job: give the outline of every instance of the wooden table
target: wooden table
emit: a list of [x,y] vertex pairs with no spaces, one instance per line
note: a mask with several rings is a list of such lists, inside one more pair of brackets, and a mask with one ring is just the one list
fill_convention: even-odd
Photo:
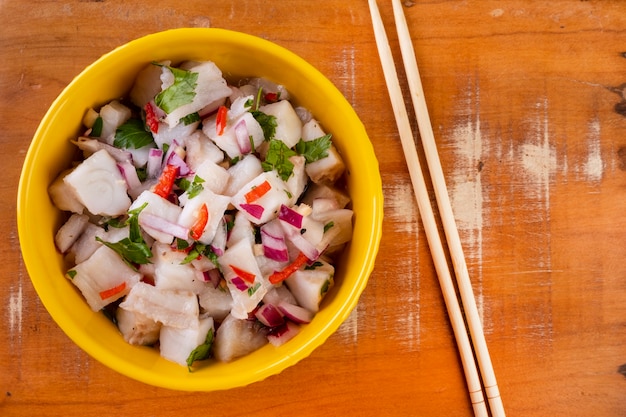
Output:
[[[0,3],[0,140],[3,155],[0,208],[1,245],[0,416],[61,416],[110,415],[131,416],[210,415],[228,416],[323,415],[376,416],[472,416],[462,369],[410,185],[375,45],[367,1],[225,1],[35,1],[7,0]],[[345,94],[366,126],[379,159],[385,198],[384,232],[375,269],[355,311],[333,336],[307,359],[277,375],[245,388],[213,393],[184,393],[151,387],[119,375],[79,350],[50,318],[33,289],[21,258],[16,226],[16,191],[23,159],[37,125],[54,98],[86,65],[120,44],[152,32],[184,26],[213,26],[248,32],[287,47],[316,66]],[[406,8],[435,133],[503,401],[509,416],[624,416],[626,412],[626,118],[615,111],[626,76],[626,3],[617,1],[406,1]],[[379,1],[388,28],[393,22],[390,3]],[[389,31],[394,53],[399,51],[394,30]]]

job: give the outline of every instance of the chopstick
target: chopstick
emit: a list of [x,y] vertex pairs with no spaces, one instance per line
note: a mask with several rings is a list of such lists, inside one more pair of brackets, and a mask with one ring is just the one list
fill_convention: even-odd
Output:
[[464,370],[471,403],[476,416],[488,416],[476,362],[480,365],[482,379],[492,415],[499,417],[505,414],[475,301],[459,236],[436,147],[413,48],[405,17],[399,0],[392,1],[400,45],[419,130],[441,217],[453,265],[456,273],[457,283],[472,338],[474,351],[468,335],[465,321],[459,304],[432,208],[416,149],[391,50],[376,0],[368,0],[370,8],[377,45],[398,128],[403,149],[418,206],[453,330]]

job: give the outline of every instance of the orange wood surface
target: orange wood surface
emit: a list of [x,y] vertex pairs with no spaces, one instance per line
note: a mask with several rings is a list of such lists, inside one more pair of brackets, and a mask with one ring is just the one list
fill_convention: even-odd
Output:
[[[177,415],[254,416],[472,416],[472,412],[459,357],[412,192],[378,56],[367,1],[226,0],[150,1],[35,1],[7,0],[0,2],[0,142],[2,150],[0,276],[0,416],[172,416]],[[56,96],[85,66],[115,47],[146,34],[172,27],[221,27],[260,36],[295,51],[325,74],[348,98],[365,125],[379,159],[385,199],[384,233],[374,271],[355,311],[331,338],[302,362],[262,382],[224,392],[188,393],[155,388],[119,375],[78,349],[53,321],[36,295],[22,261],[16,226],[16,191],[23,160],[37,125]],[[435,134],[504,406],[509,416],[624,416],[626,410],[626,362],[626,118],[615,111],[626,75],[626,1],[406,1],[405,6]],[[389,1],[378,0],[399,65],[399,50]]]

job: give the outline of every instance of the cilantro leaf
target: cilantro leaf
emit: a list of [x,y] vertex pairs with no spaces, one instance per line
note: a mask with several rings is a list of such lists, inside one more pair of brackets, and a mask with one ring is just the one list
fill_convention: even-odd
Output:
[[200,177],[196,175],[192,181],[186,178],[181,178],[176,181],[176,185],[181,189],[187,192],[190,199],[196,196],[201,193],[204,189],[202,184],[206,181]]
[[269,144],[269,146],[265,161],[261,163],[264,171],[276,170],[280,177],[286,182],[293,173],[294,164],[288,159],[292,156],[297,155],[296,152],[289,148],[281,140],[272,139]]
[[118,148],[131,149],[137,149],[154,144],[154,139],[150,132],[146,131],[143,121],[139,119],[129,119],[129,120],[116,129],[113,145]]
[[202,244],[196,242],[185,258],[181,261],[181,265],[188,264],[202,255],[206,256],[217,268],[220,268],[217,255],[211,247],[212,246]]
[[174,83],[170,86],[155,96],[155,104],[164,111],[169,114],[176,109],[192,102],[196,95],[195,89],[197,85],[198,73],[168,66],[165,67],[171,71],[174,76]]
[[198,112],[195,112],[181,118],[179,122],[184,124],[186,126],[201,120],[200,116]]
[[93,137],[100,137],[101,135],[102,130],[103,126],[103,120],[101,116],[99,116],[95,119],[90,136]]
[[269,115],[258,110],[249,111],[262,128],[265,140],[271,140],[274,138],[277,126],[276,117],[272,115]]
[[129,237],[123,239],[117,242],[108,242],[103,240],[99,237],[96,237],[96,240],[118,253],[127,264],[134,269],[136,264],[148,264],[152,255],[150,248],[143,238],[138,220],[138,214],[147,206],[147,202],[141,206],[128,212],[129,216],[125,223],[129,228]]
[[301,139],[296,145],[295,149],[297,153],[305,157],[306,163],[310,163],[324,158],[328,156],[328,150],[332,144],[331,139],[331,134],[327,134],[323,136],[310,141],[305,141]]
[[211,349],[214,339],[214,330],[210,329],[207,334],[204,343],[196,347],[189,355],[186,361],[188,368],[189,372],[191,372],[191,367],[195,361],[199,360],[203,360],[209,358],[211,353]]
[[149,257],[151,259],[152,254],[150,249],[145,242],[141,243],[136,242],[132,242],[129,238],[125,238],[117,242],[109,242],[102,240],[99,236],[95,239],[118,253],[127,264],[135,269],[133,264],[146,264],[150,263]]

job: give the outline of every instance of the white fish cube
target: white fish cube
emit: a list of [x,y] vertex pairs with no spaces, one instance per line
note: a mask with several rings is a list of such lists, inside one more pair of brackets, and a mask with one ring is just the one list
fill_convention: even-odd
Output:
[[125,214],[132,202],[127,193],[127,185],[119,170],[115,161],[106,150],[100,150],[93,154],[62,179],[72,188],[78,200],[94,215],[115,216]]
[[[288,205],[292,197],[292,195],[285,184],[275,171],[269,171],[261,174],[245,185],[232,198],[232,204],[239,210],[245,213],[247,218],[254,224],[263,224],[277,217],[281,205]],[[266,182],[268,182],[271,188],[263,195],[259,198],[249,202],[245,196],[255,188],[260,186]]]
[[315,312],[319,311],[319,304],[327,292],[332,286],[334,282],[334,266],[320,259],[315,262],[321,264],[313,269],[298,270],[285,280],[285,283],[295,298],[300,306],[305,308],[310,311]]
[[[226,250],[224,254],[219,258],[219,262],[225,279],[226,279],[233,301],[233,306],[231,314],[237,318],[244,319],[248,317],[248,313],[254,310],[264,296],[271,285],[263,278],[253,253],[252,248],[244,239],[237,243]],[[248,282],[245,277],[241,277],[236,270],[238,270],[254,275],[253,282]]]
[[184,207],[179,216],[178,223],[185,227],[191,227],[196,221],[203,204],[206,204],[208,210],[209,218],[199,241],[204,244],[210,244],[215,236],[218,227],[230,202],[230,198],[222,195],[216,194],[206,187],[201,193],[187,200]]
[[195,323],[191,326],[183,329],[169,326],[162,326],[160,333],[160,355],[166,359],[184,366],[186,366],[189,355],[199,346],[205,343],[207,336],[209,332],[214,332],[214,320],[210,317],[201,319],[197,318]]
[[80,290],[90,307],[94,311],[98,311],[107,305],[128,294],[132,287],[136,285],[141,278],[141,274],[135,271],[126,264],[115,251],[105,246],[100,246],[88,259],[81,263],[76,265],[73,269],[68,272],[72,282]]
[[277,124],[274,138],[283,141],[288,148],[292,148],[297,144],[301,137],[302,131],[302,123],[290,102],[286,100],[282,100],[277,102],[262,106],[258,109],[263,113],[274,116]]
[[199,313],[199,308],[197,297],[193,292],[187,291],[162,290],[144,282],[140,282],[133,286],[133,287],[119,307],[134,312],[140,313],[155,321],[161,322],[164,325],[172,327],[183,328],[193,326],[197,321]]
[[157,243],[152,247],[154,268],[154,276],[155,286],[162,290],[180,290],[189,291],[197,294],[201,292],[206,285],[203,279],[202,273],[198,270],[190,263],[182,263],[188,254],[184,252],[173,250],[170,245]]
[[[138,208],[145,204],[147,204],[139,214],[139,221],[142,222],[142,218],[148,214],[162,218],[172,223],[176,223],[181,212],[182,208],[175,204],[148,190],[142,192],[132,204],[129,209],[133,210]],[[157,241],[168,244],[171,243],[174,237],[170,234],[154,229],[142,223],[143,230]]]

